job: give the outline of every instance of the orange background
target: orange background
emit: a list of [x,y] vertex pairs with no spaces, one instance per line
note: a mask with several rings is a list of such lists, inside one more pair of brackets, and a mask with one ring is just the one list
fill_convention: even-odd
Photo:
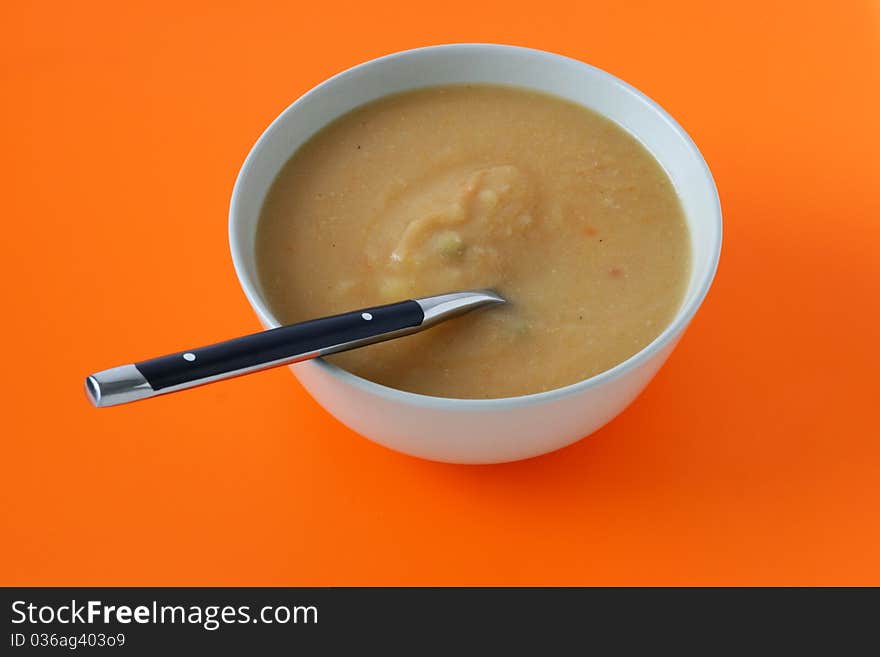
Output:
[[[880,584],[880,432],[877,424],[880,273],[880,3],[736,2],[453,2],[421,7],[420,3],[56,3],[4,3],[0,16],[3,243],[3,338],[0,583],[31,585],[658,584]],[[297,96],[340,69],[392,51],[454,41],[494,41],[553,50],[599,66],[639,87],[676,116],[701,148],[718,182],[725,216],[725,244],[716,284],[674,356],[641,398],[622,416],[586,441],[548,456],[508,465],[472,467],[427,463],[380,448],[342,427],[308,397],[285,368],[120,408],[94,410],[83,397],[82,378],[91,371],[256,330],[258,325],[238,286],[228,254],[225,219],[233,180],[248,150],[266,125]]]

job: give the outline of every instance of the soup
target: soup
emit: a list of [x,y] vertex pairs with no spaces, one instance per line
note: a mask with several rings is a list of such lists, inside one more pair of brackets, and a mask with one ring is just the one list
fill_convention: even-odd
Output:
[[455,85],[426,88],[383,98],[344,114],[303,145],[283,167],[266,196],[258,224],[256,251],[260,280],[267,303],[281,322],[288,323],[411,298],[473,288],[494,288],[511,303],[459,317],[417,334],[328,357],[329,361],[362,377],[395,388],[428,395],[461,398],[496,398],[540,392],[572,384],[615,366],[647,345],[670,323],[683,299],[690,271],[690,237],[674,185],[652,155],[629,133],[596,113],[562,99],[522,89],[491,85]]

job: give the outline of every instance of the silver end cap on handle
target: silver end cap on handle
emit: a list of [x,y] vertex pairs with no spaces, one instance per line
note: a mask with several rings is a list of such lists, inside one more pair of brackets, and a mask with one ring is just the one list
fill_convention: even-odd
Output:
[[85,387],[86,395],[94,406],[98,408],[115,405],[147,398],[157,394],[154,390],[136,367],[132,364],[128,364],[106,370],[87,376],[85,380]]

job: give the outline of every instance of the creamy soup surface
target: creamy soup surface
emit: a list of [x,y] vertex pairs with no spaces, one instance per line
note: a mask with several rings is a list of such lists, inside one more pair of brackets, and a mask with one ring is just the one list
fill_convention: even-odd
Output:
[[486,85],[460,85],[429,88],[387,97],[343,115],[301,147],[279,173],[266,198],[258,225],[256,249],[261,285],[270,308],[284,324],[400,300],[472,288],[495,288],[511,303],[454,319],[418,334],[332,356],[328,360],[364,378],[402,390],[443,397],[492,398],[540,392],[575,383],[618,364],[653,340],[671,322],[683,298],[690,271],[690,239],[681,206],[669,178],[648,151],[620,127],[591,111],[561,99],[521,89]]

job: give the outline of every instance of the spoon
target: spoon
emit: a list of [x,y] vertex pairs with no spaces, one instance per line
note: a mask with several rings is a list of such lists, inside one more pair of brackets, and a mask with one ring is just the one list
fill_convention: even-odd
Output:
[[280,327],[211,345],[101,371],[86,377],[85,386],[88,398],[95,407],[106,407],[144,399],[254,372],[351,349],[417,332],[451,318],[481,307],[505,303],[505,299],[491,290],[470,290],[404,301],[355,311]]

